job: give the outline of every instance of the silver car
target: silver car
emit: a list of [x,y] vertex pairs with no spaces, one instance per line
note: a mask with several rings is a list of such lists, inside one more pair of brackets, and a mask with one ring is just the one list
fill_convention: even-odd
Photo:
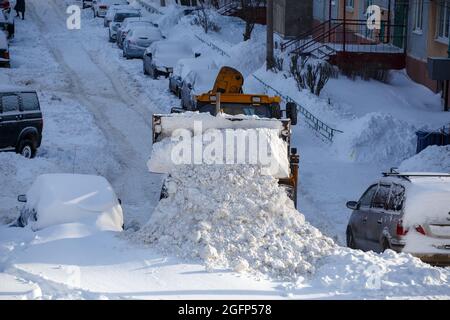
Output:
[[137,18],[141,17],[141,15],[140,11],[136,10],[125,9],[121,9],[116,11],[110,23],[109,28],[109,41],[114,43],[117,39],[117,34],[118,30],[121,26],[122,22],[127,18]]
[[128,59],[135,58],[143,58],[144,52],[153,42],[158,41],[164,39],[164,37],[159,29],[152,26],[148,26],[146,27],[139,27],[131,29],[128,33],[124,41],[123,46],[123,56]]
[[146,26],[150,27],[155,26],[153,27],[158,27],[158,25],[154,23],[149,19],[144,17],[134,17],[130,18],[126,18],[121,25],[117,31],[116,43],[120,49],[123,49],[123,42],[125,39],[128,33],[132,28],[139,27],[146,27]]
[[431,264],[446,266],[450,265],[450,174],[432,173],[399,173],[392,169],[390,173],[383,173],[383,178],[374,183],[366,190],[358,201],[349,201],[346,206],[353,211],[346,230],[347,246],[354,249],[360,249],[366,251],[382,252],[388,248],[398,252],[408,252]]

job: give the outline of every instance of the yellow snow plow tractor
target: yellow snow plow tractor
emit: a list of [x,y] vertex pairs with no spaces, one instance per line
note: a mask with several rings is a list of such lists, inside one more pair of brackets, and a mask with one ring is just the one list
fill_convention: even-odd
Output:
[[272,175],[279,180],[279,185],[286,189],[288,195],[297,207],[297,192],[299,156],[296,148],[291,148],[291,126],[297,124],[297,106],[293,103],[287,103],[285,111],[280,108],[281,97],[256,94],[244,94],[242,88],[244,80],[241,72],[229,67],[223,67],[217,77],[213,89],[208,92],[196,96],[196,102],[193,110],[188,110],[181,108],[172,108],[172,114],[155,114],[152,121],[153,135],[153,144],[159,142],[166,138],[173,137],[173,132],[181,127],[190,131],[195,135],[199,133],[195,122],[202,117],[203,124],[201,133],[205,132],[210,129],[224,130],[231,129],[237,130],[242,129],[246,130],[251,129],[264,130],[268,129],[275,130],[276,139],[282,142],[282,148],[275,148],[277,154],[275,158],[283,159],[283,169]]

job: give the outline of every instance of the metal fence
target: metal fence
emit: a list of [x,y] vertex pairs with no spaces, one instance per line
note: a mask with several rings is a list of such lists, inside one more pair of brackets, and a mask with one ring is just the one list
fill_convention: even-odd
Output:
[[296,103],[298,112],[302,115],[305,119],[306,124],[318,134],[320,138],[324,139],[332,143],[334,137],[336,133],[343,133],[343,131],[338,130],[331,127],[316,117],[299,103],[290,97],[281,93],[281,92],[269,85],[259,78],[257,76],[253,75],[254,78],[264,86],[267,90],[271,90],[281,97],[287,102],[291,102]]
[[229,58],[231,58],[231,56],[226,52],[222,49],[213,43],[206,40],[197,35],[194,36],[198,39],[198,40],[212,48],[214,50],[218,52],[223,56],[225,56]]

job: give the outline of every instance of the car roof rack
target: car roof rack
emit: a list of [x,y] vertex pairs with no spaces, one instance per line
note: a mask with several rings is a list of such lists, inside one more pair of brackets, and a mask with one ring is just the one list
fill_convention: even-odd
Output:
[[384,172],[382,173],[383,177],[396,177],[403,178],[409,181],[410,181],[409,177],[450,177],[450,173],[402,173],[398,171],[398,168],[391,168],[389,172]]

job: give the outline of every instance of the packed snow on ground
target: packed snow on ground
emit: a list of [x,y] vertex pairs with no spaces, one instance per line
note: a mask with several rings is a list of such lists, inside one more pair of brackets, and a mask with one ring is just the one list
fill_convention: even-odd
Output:
[[166,182],[169,198],[161,200],[147,224],[135,236],[145,243],[151,244],[170,254],[174,253],[185,258],[200,259],[210,269],[231,268],[237,271],[256,271],[274,276],[275,278],[294,279],[301,275],[311,274],[320,263],[321,258],[329,254],[334,245],[333,241],[325,237],[315,228],[309,225],[301,214],[296,211],[283,188],[279,187],[277,179],[261,174],[259,167],[234,165],[216,166],[184,166],[177,168],[170,173],[170,177]]

